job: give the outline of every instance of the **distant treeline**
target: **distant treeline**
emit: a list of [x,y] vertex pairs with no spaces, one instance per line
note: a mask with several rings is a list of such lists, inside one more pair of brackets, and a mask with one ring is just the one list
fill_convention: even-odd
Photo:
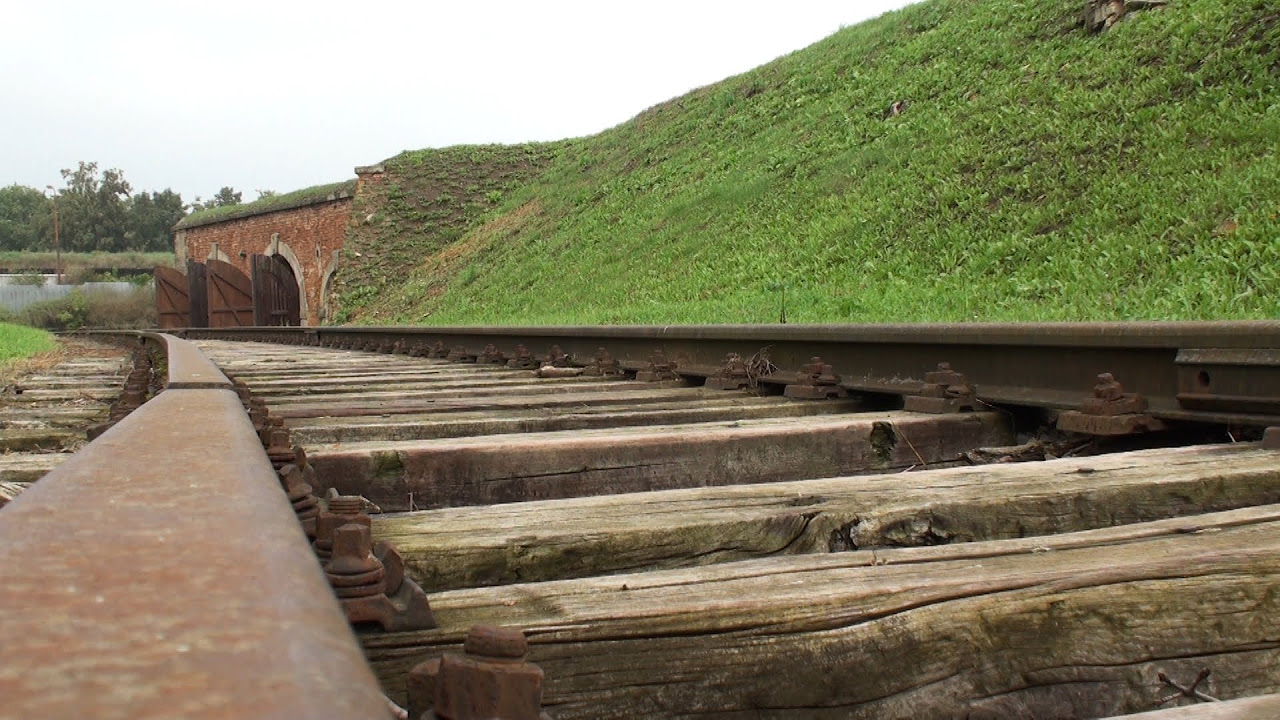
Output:
[[0,251],[46,251],[54,249],[54,216],[55,202],[59,225],[59,243],[62,251],[87,252],[172,251],[172,227],[189,212],[240,203],[241,193],[225,186],[209,201],[184,202],[180,194],[172,190],[134,192],[119,168],[99,171],[97,162],[79,162],[78,168],[61,170],[66,187],[55,190],[50,186],[44,190],[16,184],[0,188]]

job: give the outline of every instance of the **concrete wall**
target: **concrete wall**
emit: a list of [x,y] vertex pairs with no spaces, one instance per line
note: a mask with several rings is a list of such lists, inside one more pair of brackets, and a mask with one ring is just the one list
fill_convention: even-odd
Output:
[[279,256],[289,264],[298,280],[301,300],[301,317],[304,325],[319,325],[327,316],[326,304],[329,281],[337,266],[338,255],[344,243],[351,212],[352,198],[344,197],[308,205],[182,229],[175,234],[175,250],[183,268],[187,257],[202,262],[213,256],[226,260],[249,275],[249,256],[256,253]]

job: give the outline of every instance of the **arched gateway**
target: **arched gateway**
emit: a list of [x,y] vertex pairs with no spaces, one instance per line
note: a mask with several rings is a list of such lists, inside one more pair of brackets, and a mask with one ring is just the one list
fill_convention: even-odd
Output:
[[[192,214],[175,226],[175,251],[180,260],[216,258],[233,266],[246,276],[260,275],[260,291],[269,287],[267,302],[261,303],[267,316],[254,315],[253,323],[318,325],[322,321],[319,310],[325,306],[326,276],[331,276],[336,263],[336,256],[344,244],[357,182],[353,180],[266,198],[242,206],[224,207]],[[285,285],[292,287],[292,295],[296,300],[296,311],[292,309],[290,295]],[[255,256],[265,258],[265,264],[256,264]]]

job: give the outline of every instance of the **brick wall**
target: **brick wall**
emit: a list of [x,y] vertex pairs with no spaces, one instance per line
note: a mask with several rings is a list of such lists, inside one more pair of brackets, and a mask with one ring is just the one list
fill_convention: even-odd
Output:
[[188,257],[202,262],[215,255],[215,243],[218,257],[227,260],[245,273],[249,273],[249,256],[256,253],[281,255],[288,260],[296,275],[301,269],[301,286],[304,307],[302,314],[303,325],[317,325],[326,317],[327,279],[337,267],[338,253],[343,246],[351,214],[352,198],[343,197],[313,204],[181,229],[175,235],[175,250],[181,262]]

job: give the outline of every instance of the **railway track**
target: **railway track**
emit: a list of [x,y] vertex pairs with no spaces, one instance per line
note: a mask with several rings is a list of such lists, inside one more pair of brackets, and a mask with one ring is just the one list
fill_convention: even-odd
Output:
[[0,383],[0,508],[87,442],[86,429],[107,420],[112,410],[112,402],[119,393],[127,370],[128,354],[116,347],[77,340],[67,351],[68,357],[55,362],[51,366],[36,369],[19,379]]
[[[20,709],[92,709],[95,717],[134,717],[176,706],[182,715],[387,716],[384,694],[417,715],[450,675],[428,660],[459,651],[474,625],[508,625],[525,631],[530,659],[547,673],[540,700],[553,717],[1099,717],[1163,708],[1162,713],[1276,713],[1280,640],[1270,631],[1280,559],[1280,439],[1262,432],[1280,421],[1280,322],[1122,325],[761,328],[238,328],[148,337],[168,386],[0,513],[3,633],[21,640],[0,650],[0,691]],[[334,557],[378,558],[378,594],[353,594],[357,575],[320,571],[306,535]],[[498,685],[528,700],[528,675],[470,656],[490,673],[513,673]],[[273,678],[271,693],[230,692],[266,672]],[[1066,456],[1043,462],[974,464],[1029,455]],[[1169,709],[1202,696],[1240,701]],[[481,632],[469,649],[500,642]],[[325,578],[349,599],[335,603]]]

